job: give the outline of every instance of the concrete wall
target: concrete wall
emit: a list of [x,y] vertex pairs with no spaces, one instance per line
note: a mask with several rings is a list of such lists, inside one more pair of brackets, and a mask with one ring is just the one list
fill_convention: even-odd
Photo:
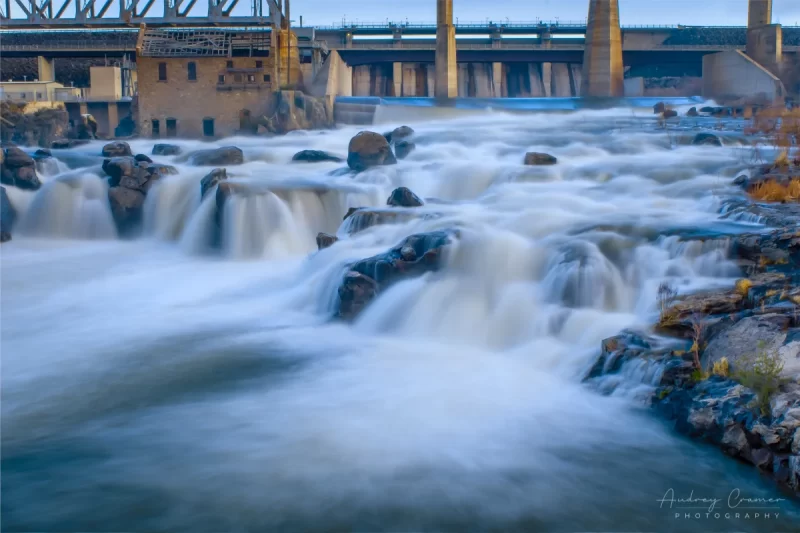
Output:
[[785,96],[785,90],[780,80],[766,69],[755,62],[739,50],[706,55],[703,59],[703,97],[721,100],[728,100],[745,98],[755,100],[782,101]]
[[636,77],[632,78],[628,78],[624,80],[624,97],[639,97],[644,96],[645,90],[644,82],[644,78],[640,77]]
[[[233,135],[240,127],[239,112],[245,108],[255,117],[262,116],[270,110],[272,99],[272,83],[263,79],[272,71],[272,58],[240,57],[235,58],[215,57],[181,58],[161,58],[139,57],[137,63],[138,72],[139,104],[138,120],[141,134],[146,137],[152,134],[152,119],[159,119],[161,136],[166,136],[166,118],[177,119],[177,136],[182,137],[203,137],[203,118],[214,118],[215,137]],[[237,83],[235,71],[228,71],[227,62],[231,61],[234,69],[243,68],[254,69],[256,60],[263,62],[263,69],[256,74],[253,83],[249,82],[245,74],[239,74],[241,81]],[[197,81],[188,81],[188,61],[195,61],[197,68]],[[158,81],[158,63],[167,63],[167,81]],[[218,84],[219,75],[225,75],[225,84]]]
[[747,29],[747,39],[746,52],[753,60],[769,70],[774,74],[779,74],[779,67],[782,62],[782,29],[780,25],[777,24],[773,25],[768,25]]
[[112,66],[108,67],[91,66],[90,69],[90,95],[92,99],[119,100],[122,96],[122,85],[121,68]]
[[552,96],[557,97],[569,97],[573,96],[572,86],[570,78],[570,73],[569,64],[565,63],[552,63]]

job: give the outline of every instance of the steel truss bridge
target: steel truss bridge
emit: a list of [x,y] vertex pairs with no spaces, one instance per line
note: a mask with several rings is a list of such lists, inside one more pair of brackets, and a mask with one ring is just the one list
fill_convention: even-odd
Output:
[[[158,5],[163,4],[163,14],[151,13],[157,0],[0,0],[0,26],[7,28],[29,29],[52,27],[99,27],[146,24],[150,26],[191,25],[238,25],[281,24],[283,19],[281,0],[250,0],[250,16],[232,16],[232,12],[241,0],[207,0],[207,10],[203,16],[202,4],[198,6],[198,0],[159,0]],[[112,12],[111,6],[118,3],[118,17],[116,11]]]

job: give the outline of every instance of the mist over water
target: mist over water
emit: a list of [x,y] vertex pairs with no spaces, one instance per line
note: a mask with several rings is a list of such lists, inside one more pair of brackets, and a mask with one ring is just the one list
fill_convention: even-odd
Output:
[[[180,174],[163,178],[148,194],[140,238],[120,241],[108,207],[99,142],[60,152],[40,173],[45,185],[35,193],[6,188],[20,215],[12,241],[2,246],[2,506],[4,530],[73,531],[417,531],[491,530],[514,531],[768,531],[789,529],[799,516],[793,503],[779,503],[780,518],[768,520],[680,519],[660,500],[671,487],[679,497],[723,498],[738,487],[746,497],[782,497],[772,486],[715,450],[682,440],[641,406],[659,370],[632,366],[620,375],[588,386],[581,382],[599,352],[601,340],[625,328],[653,322],[658,284],[669,278],[683,291],[731,285],[740,273],[726,258],[725,240],[686,243],[676,236],[684,229],[726,234],[758,229],[755,220],[732,220],[720,214],[723,199],[738,192],[730,183],[747,162],[735,140],[720,148],[691,146],[679,133],[659,131],[651,113],[618,110],[528,115],[489,113],[444,116],[415,123],[417,149],[399,164],[352,175],[339,163],[291,164],[295,152],[318,148],[344,157],[355,127],[270,138],[231,138],[212,143],[178,140],[184,151],[231,145],[243,148],[246,163],[226,169],[237,191],[226,206],[220,250],[213,249],[214,195],[200,199],[200,180],[211,168],[188,166],[186,155],[152,159],[176,166]],[[393,285],[350,324],[333,321],[338,287],[349,263],[387,250],[412,233],[459,229],[441,271]],[[427,205],[413,210],[385,208],[386,199],[397,186],[410,187]],[[364,229],[342,218],[349,207],[380,208],[385,223]],[[556,167],[523,167],[525,151],[544,151],[560,158]],[[401,109],[381,110],[379,132],[404,123]],[[321,230],[341,238],[332,247],[316,252],[315,237]],[[150,153],[154,140],[134,140],[133,153]]]

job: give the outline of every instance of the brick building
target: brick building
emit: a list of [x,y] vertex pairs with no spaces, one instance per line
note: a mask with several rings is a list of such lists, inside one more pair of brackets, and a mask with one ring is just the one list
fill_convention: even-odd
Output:
[[[270,26],[245,30],[217,28],[211,29],[141,29],[137,46],[138,96],[138,122],[141,135],[164,138],[174,137],[189,138],[230,136],[247,129],[250,119],[271,114],[274,92],[287,82],[286,70],[290,72],[292,83],[298,82],[299,62],[296,43],[279,55],[276,50],[285,31],[274,31]],[[293,63],[287,68],[286,59],[287,52]],[[284,57],[280,64],[275,57]]]

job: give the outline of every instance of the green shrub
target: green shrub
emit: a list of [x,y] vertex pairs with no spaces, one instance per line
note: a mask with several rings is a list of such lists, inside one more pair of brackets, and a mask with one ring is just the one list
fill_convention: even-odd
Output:
[[756,357],[745,358],[745,364],[737,365],[742,368],[735,373],[735,379],[743,385],[754,390],[756,394],[755,407],[759,408],[762,415],[767,416],[770,412],[770,401],[774,393],[778,392],[784,380],[780,377],[784,367],[784,363],[777,350],[767,350],[763,342],[761,342]]

